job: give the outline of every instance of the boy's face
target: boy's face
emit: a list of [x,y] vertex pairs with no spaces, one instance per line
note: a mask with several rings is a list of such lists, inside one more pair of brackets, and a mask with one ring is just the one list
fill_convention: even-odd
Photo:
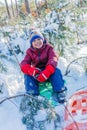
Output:
[[32,42],[33,49],[34,48],[38,49],[41,48],[43,45],[43,40],[39,38],[38,38],[36,39]]

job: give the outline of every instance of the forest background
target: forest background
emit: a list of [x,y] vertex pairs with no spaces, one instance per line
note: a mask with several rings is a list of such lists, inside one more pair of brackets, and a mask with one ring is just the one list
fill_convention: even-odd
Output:
[[[18,98],[14,97],[15,95],[25,93],[23,79],[23,75],[20,71],[19,64],[23,58],[25,54],[27,48],[29,48],[29,44],[30,32],[31,28],[36,28],[42,32],[42,33],[54,47],[55,51],[59,56],[58,66],[61,70],[67,86],[68,88],[67,100],[72,94],[78,90],[85,89],[87,88],[87,0],[2,0],[0,3],[0,106],[0,114],[2,118],[0,118],[0,130],[12,130],[14,125],[14,129],[18,130],[21,129],[25,130],[26,129],[23,124],[24,123],[26,124],[27,130],[31,130],[37,127],[41,130],[46,130],[45,126],[46,126],[48,130],[51,128],[56,129],[58,121],[58,118],[54,118],[55,113],[52,108],[48,111],[45,112],[45,109],[41,109],[41,106],[49,108],[47,102],[43,101],[43,104],[47,105],[42,105],[41,101],[32,101],[35,103],[31,105],[30,109],[29,106],[25,108],[27,101],[27,99],[23,99],[22,103],[21,110],[23,115],[22,116],[19,111],[21,100]],[[62,105],[60,108],[56,109],[61,118],[64,115],[58,110],[62,110]],[[54,124],[49,123],[49,125],[43,125],[49,121],[53,121],[54,119]],[[9,100],[9,96],[13,96],[13,100]],[[37,121],[33,118],[38,114]],[[38,113],[38,106],[41,110]],[[21,123],[21,116],[24,117]],[[4,125],[5,120],[6,120],[6,124]],[[41,119],[41,114],[42,116],[43,119]],[[60,130],[62,128],[62,124],[61,126]],[[24,116],[24,112],[26,113]],[[59,126],[58,129],[59,130]]]

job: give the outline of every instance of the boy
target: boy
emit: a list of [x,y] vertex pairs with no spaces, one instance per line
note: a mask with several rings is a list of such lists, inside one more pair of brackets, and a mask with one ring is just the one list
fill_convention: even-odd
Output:
[[27,93],[30,94],[32,93],[32,95],[39,95],[39,87],[38,83],[40,82],[44,82],[49,79],[50,83],[51,82],[54,93],[56,93],[58,102],[60,103],[64,103],[66,94],[65,96],[66,87],[64,85],[64,80],[63,80],[61,72],[57,67],[58,58],[55,53],[52,46],[45,40],[42,34],[37,32],[38,31],[34,31],[31,33],[30,42],[30,48],[26,51],[26,55],[23,60],[20,64],[20,67],[22,71],[24,74],[25,88]]

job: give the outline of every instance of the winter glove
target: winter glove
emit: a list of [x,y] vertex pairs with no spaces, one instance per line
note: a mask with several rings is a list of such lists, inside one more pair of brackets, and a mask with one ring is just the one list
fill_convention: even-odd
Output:
[[21,67],[22,72],[31,76],[35,76],[40,73],[40,70],[39,69],[28,64],[26,64]]
[[39,82],[43,82],[47,80],[51,75],[52,74],[54,73],[55,69],[52,65],[48,65],[40,74],[37,78],[37,79]]

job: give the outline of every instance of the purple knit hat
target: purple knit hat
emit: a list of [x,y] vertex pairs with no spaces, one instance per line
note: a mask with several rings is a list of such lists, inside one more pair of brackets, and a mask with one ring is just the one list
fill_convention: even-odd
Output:
[[32,46],[32,42],[36,39],[38,38],[43,40],[44,42],[44,38],[42,34],[38,32],[34,31],[36,32],[31,32],[30,43]]

